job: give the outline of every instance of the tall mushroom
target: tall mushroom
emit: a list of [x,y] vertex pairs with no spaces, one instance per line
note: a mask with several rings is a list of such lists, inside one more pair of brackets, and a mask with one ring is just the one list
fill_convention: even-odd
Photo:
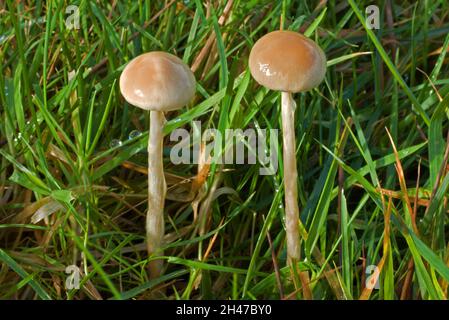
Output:
[[324,78],[326,70],[326,58],[321,48],[314,42],[301,34],[290,31],[275,31],[265,35],[257,41],[250,52],[249,61],[249,66],[251,74],[258,83],[272,90],[281,91],[281,110],[283,133],[284,188],[285,196],[287,247],[287,252],[290,262],[298,260],[300,256],[299,239],[299,216],[297,182],[295,127],[294,119],[295,103],[291,94],[306,91],[318,86]]
[[[194,96],[196,83],[194,75],[181,59],[171,54],[164,52],[156,51],[143,54],[133,59],[125,68],[120,77],[120,90],[125,99],[131,104],[142,109],[150,111],[150,125],[148,147],[148,208],[146,222],[146,230],[148,254],[162,254],[160,250],[164,234],[164,206],[166,191],[166,185],[163,166],[163,129],[165,122],[164,112],[180,109],[188,103]],[[149,264],[150,272],[150,277],[154,278],[160,275],[162,271],[162,260],[154,260]]]

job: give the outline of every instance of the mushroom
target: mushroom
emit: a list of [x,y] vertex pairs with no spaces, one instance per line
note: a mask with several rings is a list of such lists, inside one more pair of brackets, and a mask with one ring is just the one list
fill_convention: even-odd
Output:
[[326,70],[326,58],[321,48],[314,42],[301,34],[290,31],[275,31],[265,35],[257,41],[251,50],[249,58],[249,66],[252,76],[259,84],[272,90],[281,91],[281,108],[283,139],[284,185],[285,199],[287,246],[287,253],[290,263],[300,258],[299,236],[299,216],[297,183],[296,150],[294,114],[296,106],[291,93],[303,92],[318,86],[324,78]]
[[[180,109],[192,99],[195,93],[196,82],[193,74],[187,65],[179,58],[166,52],[155,51],[143,54],[133,59],[125,68],[120,77],[120,89],[122,94],[127,102],[142,109],[150,111],[150,125],[148,147],[148,208],[146,220],[146,236],[148,255],[163,254],[160,250],[164,234],[164,206],[166,191],[166,185],[163,166],[163,129],[165,122],[164,112]],[[154,260],[149,263],[150,277],[154,278],[162,274],[162,260]]]

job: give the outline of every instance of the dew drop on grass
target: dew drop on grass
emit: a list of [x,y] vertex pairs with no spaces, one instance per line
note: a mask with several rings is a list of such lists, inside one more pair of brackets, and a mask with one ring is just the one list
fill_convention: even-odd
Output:
[[110,147],[113,148],[114,148],[118,147],[122,145],[122,141],[118,139],[112,139],[110,143]]
[[140,131],[136,130],[132,130],[129,134],[128,138],[131,140],[142,135],[142,133]]
[[16,135],[18,136],[12,140],[16,143],[18,143],[19,140],[22,139],[22,134],[20,132]]

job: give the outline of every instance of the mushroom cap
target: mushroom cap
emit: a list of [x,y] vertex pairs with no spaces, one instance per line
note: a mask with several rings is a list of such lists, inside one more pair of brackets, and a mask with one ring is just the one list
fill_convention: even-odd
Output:
[[254,79],[260,84],[272,90],[296,93],[309,90],[319,85],[324,78],[326,70],[326,58],[324,53],[320,47],[313,41],[299,33],[290,31],[275,31],[265,35],[258,40],[253,47],[250,53],[249,60],[249,65],[250,71]]
[[120,90],[126,101],[135,106],[146,110],[161,111],[169,111],[179,109],[186,105],[194,96],[196,83],[194,75],[187,65],[179,58],[169,53],[157,51],[142,54],[130,61],[123,71],[120,77]]

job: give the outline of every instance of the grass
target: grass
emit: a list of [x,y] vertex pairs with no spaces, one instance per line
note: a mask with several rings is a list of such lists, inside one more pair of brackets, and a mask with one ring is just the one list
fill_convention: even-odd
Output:
[[[449,3],[445,1],[380,0],[380,30],[370,30],[365,21],[366,1],[211,1],[208,7],[205,1],[122,1],[102,2],[76,1],[6,1],[0,5],[0,276],[0,299],[149,299],[157,292],[167,299],[447,299],[449,282],[448,207],[449,176],[448,172],[449,42]],[[250,76],[247,63],[250,48],[260,36],[281,27],[299,31],[318,42],[328,57],[327,79],[314,91],[295,95],[297,151],[302,258],[297,267],[309,280],[296,283],[286,262],[282,159],[275,175],[259,175],[260,164],[171,164],[169,134],[179,127],[198,134],[197,121],[201,121],[201,132],[212,127],[224,133],[227,128],[280,129],[280,94],[259,87]],[[150,281],[146,272],[149,259],[146,254],[144,225],[146,207],[148,114],[127,104],[120,95],[117,80],[125,64],[138,54],[159,49],[178,55],[194,70],[198,83],[197,94],[190,106],[167,115],[164,159],[169,190],[166,205],[165,274]],[[66,289],[66,266],[77,265],[81,273],[80,289]],[[79,29],[66,28],[67,5],[79,7]],[[379,274],[378,287],[373,284],[369,269]],[[275,148],[282,150],[280,134]]]

